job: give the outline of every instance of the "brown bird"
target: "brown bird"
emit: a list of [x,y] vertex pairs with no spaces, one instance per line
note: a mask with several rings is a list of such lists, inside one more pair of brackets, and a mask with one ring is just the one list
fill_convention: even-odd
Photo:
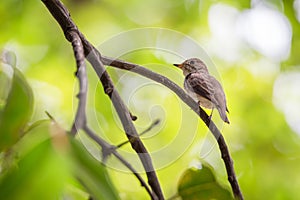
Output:
[[182,70],[185,77],[184,84],[184,88],[193,99],[197,101],[199,105],[212,110],[210,117],[212,116],[213,110],[215,108],[217,109],[223,121],[229,124],[229,121],[227,116],[226,111],[229,113],[226,103],[226,99],[225,94],[221,85],[214,77],[210,75],[206,66],[200,59],[196,58],[192,58],[185,61],[181,64],[174,64],[174,66],[178,67]]

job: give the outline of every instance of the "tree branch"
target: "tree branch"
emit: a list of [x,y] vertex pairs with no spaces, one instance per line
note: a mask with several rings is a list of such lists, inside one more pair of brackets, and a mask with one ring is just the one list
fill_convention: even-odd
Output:
[[[109,96],[117,112],[122,124],[127,137],[130,142],[132,147],[138,155],[143,165],[146,172],[148,178],[148,182],[153,191],[159,199],[164,199],[163,194],[152,163],[151,158],[147,150],[140,139],[138,134],[132,122],[133,118],[135,118],[129,111],[116,90],[110,77],[106,71],[101,61],[101,56],[97,49],[91,44],[87,41],[83,35],[78,29],[75,24],[72,20],[68,11],[62,3],[58,0],[42,0],[42,1],[59,24],[63,31],[67,39],[72,42],[73,47],[77,45],[77,37],[75,40],[73,45],[73,39],[70,33],[74,32],[79,35],[84,48],[84,54],[87,59],[91,64],[96,72],[104,88],[105,93]],[[74,124],[72,128],[72,134],[76,133],[78,128],[86,128],[85,123],[85,113],[83,116],[81,107],[85,101],[84,99],[82,102],[80,101]],[[82,62],[76,58],[76,62]],[[75,56],[77,51],[74,49]],[[81,77],[80,73],[77,78]],[[84,85],[79,85],[83,88]],[[83,91],[80,89],[81,93]]]
[[139,65],[131,63],[117,59],[111,58],[102,55],[102,62],[106,65],[133,72],[137,73],[161,84],[167,87],[171,90],[186,104],[201,118],[209,129],[216,139],[221,153],[221,156],[224,162],[226,169],[229,183],[230,182],[233,193],[236,199],[243,200],[243,196],[237,181],[234,169],[233,162],[228,149],[227,145],[223,136],[214,123],[209,117],[205,111],[188,95],[186,93],[183,89],[169,79],[161,75],[151,71]]
[[146,148],[140,139],[138,134],[132,122],[132,116],[114,86],[110,77],[106,71],[101,61],[101,56],[97,49],[90,44],[89,43],[89,47],[92,47],[92,51],[90,51],[86,57],[92,65],[98,76],[104,88],[105,93],[109,96],[117,113],[119,117],[126,135],[132,147],[138,155],[142,163],[148,178],[148,183],[159,199],[164,199],[162,191],[154,168],[152,162],[151,158]]

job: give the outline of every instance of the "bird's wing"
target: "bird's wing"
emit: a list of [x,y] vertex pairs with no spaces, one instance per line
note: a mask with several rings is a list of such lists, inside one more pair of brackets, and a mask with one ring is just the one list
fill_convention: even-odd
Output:
[[192,73],[188,75],[187,75],[185,79],[185,88],[205,98],[214,104],[214,105],[217,109],[221,117],[225,122],[229,123],[229,121],[226,114],[226,110],[228,111],[226,104],[226,100],[224,92],[220,83],[213,77],[208,74],[202,73]]
[[216,104],[218,103],[215,101],[214,94],[215,93],[214,88],[210,80],[210,78],[208,74],[196,73],[192,73],[188,75],[187,75],[185,80],[186,86],[187,87],[195,93],[203,97]]

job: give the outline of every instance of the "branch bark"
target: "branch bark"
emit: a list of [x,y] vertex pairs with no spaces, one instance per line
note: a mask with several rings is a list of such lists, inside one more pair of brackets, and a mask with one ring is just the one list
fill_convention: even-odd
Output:
[[86,123],[86,108],[87,94],[88,82],[86,73],[86,69],[84,52],[80,37],[78,35],[75,31],[70,31],[66,36],[71,43],[73,48],[74,54],[76,61],[77,68],[76,75],[79,81],[79,92],[77,95],[78,100],[79,98],[78,106],[74,122],[70,132],[74,137],[80,128],[81,130]]

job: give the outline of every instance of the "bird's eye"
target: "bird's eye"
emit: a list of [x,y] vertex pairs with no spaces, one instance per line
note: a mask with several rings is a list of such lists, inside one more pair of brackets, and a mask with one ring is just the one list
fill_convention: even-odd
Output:
[[194,65],[195,62],[194,61],[190,61],[190,65]]

